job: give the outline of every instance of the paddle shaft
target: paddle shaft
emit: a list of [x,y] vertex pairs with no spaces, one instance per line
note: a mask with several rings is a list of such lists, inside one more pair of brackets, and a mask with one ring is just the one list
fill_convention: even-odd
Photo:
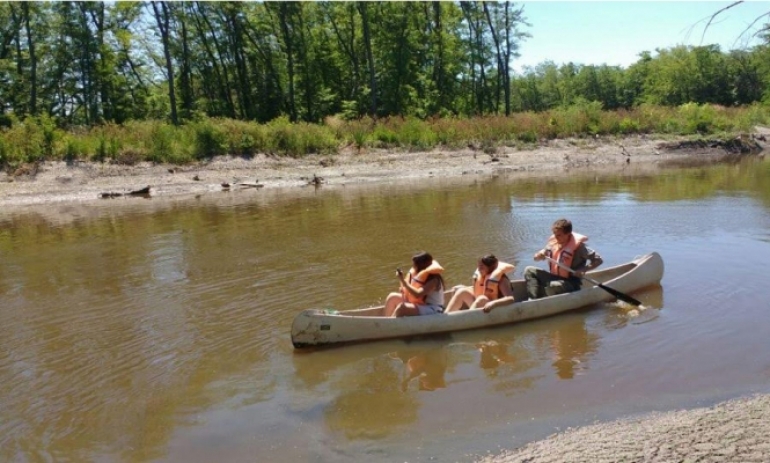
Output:
[[[584,275],[578,277],[587,281],[597,286],[611,294],[620,300],[636,306],[642,306],[642,303],[636,299],[628,295],[617,290],[604,285],[597,281]],[[545,255],[544,258],[552,262],[562,269],[574,274],[574,270],[555,260]]]

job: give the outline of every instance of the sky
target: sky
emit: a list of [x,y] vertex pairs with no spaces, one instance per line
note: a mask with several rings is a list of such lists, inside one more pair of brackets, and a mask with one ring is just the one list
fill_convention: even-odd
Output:
[[[758,39],[746,40],[751,33],[741,35],[758,16],[770,13],[770,1],[747,1],[723,12],[706,28],[709,18],[717,11],[735,2],[713,1],[525,1],[517,4],[523,5],[524,15],[531,26],[522,28],[533,36],[522,43],[519,52],[521,56],[511,64],[516,72],[522,72],[525,66],[535,66],[549,59],[558,65],[566,63],[629,66],[638,60],[640,52],[647,50],[654,54],[656,48],[665,49],[680,45],[698,45],[719,44],[723,52],[761,43]],[[754,31],[770,20],[770,17],[764,17],[749,30]]]

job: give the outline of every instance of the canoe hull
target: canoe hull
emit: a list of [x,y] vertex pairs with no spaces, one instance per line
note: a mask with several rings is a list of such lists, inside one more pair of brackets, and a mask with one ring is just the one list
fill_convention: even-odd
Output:
[[[608,292],[587,282],[580,291],[534,300],[527,300],[524,280],[516,280],[512,282],[515,298],[521,301],[497,308],[488,314],[478,310],[466,310],[453,313],[411,317],[391,318],[377,316],[381,313],[382,307],[337,312],[315,309],[306,309],[296,316],[292,324],[291,339],[295,348],[341,343],[416,336],[481,328],[544,317],[615,299]],[[638,258],[629,263],[588,273],[591,278],[621,292],[630,293],[660,283],[664,270],[662,257],[654,252]]]

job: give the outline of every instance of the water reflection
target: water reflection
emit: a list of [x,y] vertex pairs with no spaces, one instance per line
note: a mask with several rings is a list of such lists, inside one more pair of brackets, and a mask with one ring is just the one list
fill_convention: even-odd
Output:
[[493,340],[480,342],[476,346],[480,353],[480,357],[479,364],[490,376],[497,376],[497,368],[501,365],[515,362],[518,358],[509,353],[510,344],[506,342],[501,343]]
[[325,422],[332,431],[343,433],[347,439],[376,439],[384,437],[416,421],[420,404],[414,395],[405,393],[399,388],[393,386],[402,383],[399,369],[394,367],[389,356],[377,356],[364,367],[357,366],[352,375],[345,375],[344,380],[338,385],[342,391],[325,408],[323,413]]
[[[491,391],[509,399],[519,396],[527,396],[551,376],[566,381],[587,373],[592,359],[600,351],[602,335],[607,323],[627,316],[621,308],[611,304],[592,307],[582,311],[501,328],[466,332],[408,343],[396,342],[350,346],[294,355],[295,375],[299,391],[307,387],[330,394],[330,400],[323,405],[321,419],[329,429],[351,440],[379,440],[396,435],[430,418],[423,415],[428,394],[444,407],[462,407],[456,400],[472,391],[487,390],[490,381]],[[612,315],[596,313],[602,310]],[[479,377],[473,370],[484,373]]]
[[445,348],[438,349],[429,349],[411,353],[402,351],[391,353],[390,356],[401,361],[404,366],[403,378],[401,382],[401,390],[405,392],[409,389],[410,383],[416,378],[419,391],[433,391],[446,387],[445,375],[447,367],[447,358],[448,354]]
[[564,319],[557,330],[553,330],[545,336],[541,337],[539,341],[550,346],[553,361],[552,365],[558,377],[563,380],[572,379],[577,374],[583,374],[588,368],[588,358],[598,350],[598,333],[589,332],[585,324],[585,317],[581,315],[567,315]]

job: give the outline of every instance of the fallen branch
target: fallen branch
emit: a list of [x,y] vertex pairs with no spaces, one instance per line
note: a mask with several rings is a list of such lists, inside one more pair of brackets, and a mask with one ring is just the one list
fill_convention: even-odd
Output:
[[146,186],[146,187],[136,190],[131,191],[126,193],[118,192],[104,192],[100,194],[100,198],[106,199],[108,198],[112,198],[124,196],[133,196],[150,197],[150,186]]

